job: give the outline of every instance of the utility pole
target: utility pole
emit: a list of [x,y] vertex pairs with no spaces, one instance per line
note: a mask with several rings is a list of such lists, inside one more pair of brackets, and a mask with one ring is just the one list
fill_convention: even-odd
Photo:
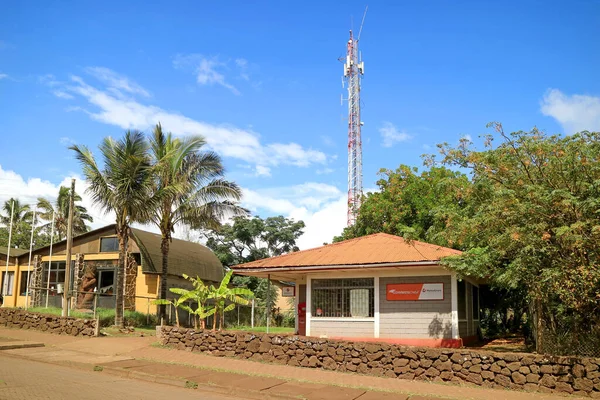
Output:
[[29,257],[27,275],[26,295],[25,304],[25,309],[28,310],[29,298],[30,283],[31,263],[32,254],[34,239],[34,233],[36,222],[36,213],[37,209],[35,207],[34,209],[32,223],[31,235],[30,242]]
[[73,212],[74,206],[75,180],[76,179],[72,179],[71,183],[71,187],[69,199],[69,211],[68,218],[66,252],[66,260],[65,281],[65,285],[63,293],[63,304],[62,317],[68,317],[70,287],[71,267],[72,239]]

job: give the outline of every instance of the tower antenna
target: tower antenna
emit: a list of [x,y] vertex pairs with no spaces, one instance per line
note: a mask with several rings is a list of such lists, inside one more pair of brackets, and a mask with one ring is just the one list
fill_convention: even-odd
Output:
[[360,96],[362,75],[364,74],[364,63],[359,58],[358,39],[360,35],[366,14],[366,10],[362,21],[358,38],[354,38],[352,30],[350,30],[350,37],[347,43],[346,59],[344,61],[344,80],[347,86],[348,94],[348,198],[347,225],[350,226],[354,224],[356,220],[362,197],[363,190],[362,179],[362,151],[361,128],[363,124],[361,120],[361,107]]
[[359,41],[361,36],[362,30],[366,16],[368,9],[368,4],[365,9],[360,27],[359,32],[357,39],[357,43]]

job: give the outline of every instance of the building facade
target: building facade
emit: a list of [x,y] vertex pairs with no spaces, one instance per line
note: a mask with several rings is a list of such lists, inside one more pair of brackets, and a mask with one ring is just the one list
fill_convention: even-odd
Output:
[[[27,250],[11,249],[7,264],[1,265],[2,294],[6,291],[4,298],[4,307],[62,306],[62,295],[64,288],[66,269],[66,241],[61,241],[52,245],[52,252],[49,246],[33,250],[31,256]],[[77,309],[88,309],[93,307],[114,308],[119,254],[115,225],[111,225],[74,237],[72,245],[70,290],[73,294],[70,306]],[[149,313],[156,313],[156,306],[150,303],[159,297],[160,274],[162,269],[161,235],[137,229],[131,229],[131,235],[128,247],[124,285],[126,309]],[[168,287],[191,287],[190,283],[183,278],[183,274],[199,277],[207,282],[219,282],[223,276],[222,265],[212,251],[201,244],[174,239],[170,245]],[[5,262],[7,258],[7,248],[0,249],[0,260]]]
[[296,324],[297,333],[309,336],[346,339],[381,341],[409,345],[440,347],[461,347],[464,343],[476,340],[479,326],[479,283],[473,279],[458,276],[439,264],[443,257],[458,255],[460,251],[415,241],[407,241],[400,237],[386,234],[375,234],[321,247],[235,266],[234,271],[239,274],[263,277],[277,280],[295,282]]

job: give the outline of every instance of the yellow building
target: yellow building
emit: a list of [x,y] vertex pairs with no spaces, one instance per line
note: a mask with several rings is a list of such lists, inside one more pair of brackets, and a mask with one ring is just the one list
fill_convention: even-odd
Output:
[[[50,253],[50,246],[35,249],[30,256],[28,251],[17,249],[11,249],[7,267],[7,248],[0,248],[1,289],[4,294],[4,307],[24,307],[26,303],[30,306],[61,306],[65,279],[66,263],[66,240],[54,244]],[[71,275],[72,305],[76,308],[91,308],[93,301],[99,307],[114,308],[117,276],[116,270],[119,256],[115,224],[91,231],[73,238],[71,265]],[[125,279],[125,305],[127,309],[148,313],[156,313],[156,307],[150,303],[159,296],[160,273],[162,269],[161,236],[153,233],[131,228],[131,239],[129,243]],[[171,243],[168,262],[169,270],[168,287],[191,287],[182,275],[198,276],[207,283],[219,282],[223,276],[223,266],[211,250],[200,244],[174,239]]]

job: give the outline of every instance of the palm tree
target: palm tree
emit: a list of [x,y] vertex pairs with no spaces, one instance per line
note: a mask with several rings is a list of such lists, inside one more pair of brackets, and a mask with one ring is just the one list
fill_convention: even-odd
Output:
[[[228,287],[233,273],[230,269],[223,278],[218,288],[211,285],[209,297],[214,300],[215,314],[213,321],[213,331],[216,331],[217,319],[219,319],[219,331],[224,327],[224,313],[234,309],[236,304],[243,305],[248,305],[255,294],[250,289],[236,287],[232,288]],[[226,301],[230,302],[230,304],[226,305]]]
[[[33,213],[29,205],[21,203],[18,199],[11,198],[4,203],[2,207],[3,214],[0,214],[0,224],[4,225],[6,233],[6,243],[3,239],[1,244],[7,246],[8,233],[11,220],[11,208],[14,201],[14,206],[12,224],[12,237],[11,246],[23,249],[28,248],[30,244],[30,239],[31,225],[33,221]],[[35,241],[38,237],[36,231]]]
[[105,213],[112,212],[116,215],[116,232],[119,243],[119,255],[116,288],[115,326],[123,326],[124,297],[124,279],[129,236],[129,227],[132,222],[137,221],[144,222],[148,220],[148,213],[153,209],[152,188],[150,182],[152,166],[149,159],[147,142],[142,133],[135,131],[127,131],[123,139],[117,141],[109,137],[105,138],[99,147],[104,166],[102,170],[98,165],[92,153],[87,147],[74,145],[69,148],[76,152],[76,157],[82,166],[84,175],[89,184],[88,190],[95,204],[98,204]]
[[22,224],[22,223],[31,224],[32,220],[32,212],[29,205],[21,203],[18,199],[11,198],[5,202],[2,208],[5,214],[5,215],[0,214],[0,223],[7,227],[10,225],[11,217],[11,210],[13,207],[13,203],[14,201],[13,220],[13,226],[18,226]]
[[[161,125],[157,123],[150,141],[150,151],[152,156],[154,196],[160,205],[152,211],[151,219],[161,231],[162,270],[160,280],[160,299],[166,299],[167,291],[169,247],[176,224],[184,224],[196,229],[217,228],[225,215],[241,215],[247,212],[235,203],[241,198],[241,190],[236,184],[223,179],[224,171],[221,159],[216,153],[209,151],[201,151],[206,142],[203,137],[198,136],[182,139],[173,138],[171,133],[163,133]],[[166,309],[162,305],[159,309],[159,318],[163,317]]]
[[[40,210],[39,217],[46,221],[50,221],[43,227],[47,230],[51,223],[54,215],[55,233],[60,241],[66,238],[68,219],[69,207],[70,187],[61,186],[54,205],[48,200],[44,198],[38,198],[37,208]],[[86,221],[92,223],[93,219],[88,213],[86,208],[80,205],[75,205],[73,216],[73,234],[78,235],[86,232],[91,229],[86,225]],[[78,202],[83,199],[75,192],[73,201]]]

